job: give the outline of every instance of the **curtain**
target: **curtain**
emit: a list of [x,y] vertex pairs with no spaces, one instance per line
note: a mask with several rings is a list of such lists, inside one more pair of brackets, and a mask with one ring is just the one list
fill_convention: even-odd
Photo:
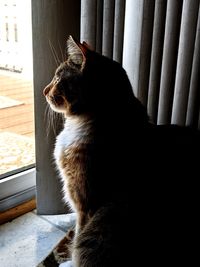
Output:
[[97,51],[121,63],[127,72],[132,85],[134,93],[146,107],[151,121],[157,124],[168,124],[168,123],[198,127],[200,124],[200,33],[200,0],[112,0],[108,1],[104,0],[83,0],[81,6],[81,40],[89,43]]

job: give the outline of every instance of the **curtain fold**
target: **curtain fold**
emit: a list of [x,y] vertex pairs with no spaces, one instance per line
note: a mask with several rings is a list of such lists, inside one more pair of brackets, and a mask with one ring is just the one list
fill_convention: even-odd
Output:
[[172,116],[172,123],[181,125],[185,125],[187,109],[188,97],[190,82],[194,49],[196,30],[199,6],[199,0],[191,0],[193,1],[184,0],[183,4],[183,8],[181,25],[179,45],[176,76],[175,85],[175,90],[173,103]]
[[154,15],[154,11],[155,1],[153,0],[145,0],[143,5],[142,24],[141,38],[140,55],[139,75],[138,80],[138,97],[144,106],[147,106],[148,96],[149,77],[150,71],[151,55],[152,43],[153,27]]
[[124,41],[123,58],[123,66],[126,70],[133,88],[134,93],[137,97],[138,95],[138,83],[140,59],[141,34],[142,30],[142,18],[143,12],[144,0],[138,0],[134,1],[130,0],[126,0],[125,15]]
[[196,127],[198,124],[198,119],[200,107],[200,100],[199,102],[200,96],[200,6],[199,8],[198,21],[197,25],[196,36],[194,52],[193,61],[192,72],[191,76],[189,94],[188,105],[186,121],[186,125],[192,126]]
[[97,15],[96,22],[96,50],[97,52],[102,53],[102,37],[103,21],[103,1],[101,0],[97,0],[97,8],[96,17]]
[[124,23],[125,13],[125,0],[116,0],[115,2],[115,6],[114,23],[114,27],[113,46],[113,59],[121,63],[122,63],[123,42]]
[[[89,40],[89,32],[91,27],[92,44],[96,44],[96,50],[113,59],[121,63],[125,69],[128,75],[133,88],[134,93],[147,108],[151,121],[158,124],[173,124],[198,126],[200,120],[199,116],[200,102],[200,70],[199,72],[200,65],[199,8],[200,0],[124,0],[98,1],[84,0],[85,6],[88,10],[85,17],[86,21],[80,20],[88,26],[81,25],[81,29],[83,28],[81,35],[82,40]],[[81,13],[86,14],[84,7]]]
[[167,4],[166,19],[165,28],[164,45],[162,59],[162,66],[161,75],[159,100],[158,109],[158,115],[157,124],[166,124],[171,122],[172,103],[173,99],[174,89],[174,85],[176,72],[177,58],[179,38],[182,7],[182,1],[178,0],[168,0]]
[[96,18],[97,4],[97,0],[81,0],[81,35],[80,37],[81,41],[85,41],[90,44],[91,47],[95,49],[96,47]]
[[156,123],[157,119],[158,102],[159,98],[160,82],[161,69],[162,63],[162,54],[163,50],[164,34],[165,23],[166,11],[166,0],[155,1],[154,23],[153,28],[153,39],[152,44],[151,61],[150,72],[149,83],[148,100],[147,109],[150,116],[152,122]]
[[115,4],[115,0],[108,0],[110,1],[104,0],[103,11],[103,26],[102,45],[102,54],[104,55],[112,58],[113,54],[113,43],[114,25],[114,14]]

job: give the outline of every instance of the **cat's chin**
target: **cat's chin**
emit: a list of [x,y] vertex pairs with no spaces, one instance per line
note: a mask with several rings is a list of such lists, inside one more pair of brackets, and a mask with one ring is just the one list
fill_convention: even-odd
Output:
[[65,112],[64,108],[60,107],[57,107],[53,105],[50,103],[50,106],[53,111],[57,113],[61,113],[64,114]]
[[46,98],[47,102],[52,110],[57,113],[65,113],[66,112],[66,108],[61,106],[59,106],[59,107],[54,105],[47,96]]
[[74,267],[72,263],[72,261],[66,261],[68,262],[64,262],[59,265],[59,267]]

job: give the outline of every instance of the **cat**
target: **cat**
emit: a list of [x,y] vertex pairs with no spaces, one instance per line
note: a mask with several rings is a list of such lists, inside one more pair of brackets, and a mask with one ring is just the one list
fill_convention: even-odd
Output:
[[67,51],[66,60],[58,67],[52,80],[45,88],[43,92],[50,107],[56,112],[63,114],[65,118],[63,129],[57,137],[55,145],[54,156],[63,184],[63,192],[65,201],[77,215],[77,219],[72,252],[72,262],[66,262],[66,266],[83,267],[115,267],[151,264],[158,266],[169,264],[191,263],[197,255],[197,249],[195,244],[198,218],[198,190],[200,139],[199,131],[188,127],[182,127],[175,125],[168,125],[158,126],[151,123],[145,107],[141,103],[135,96],[126,72],[120,64],[92,50],[86,42],[81,43],[75,40],[70,36],[67,41]]

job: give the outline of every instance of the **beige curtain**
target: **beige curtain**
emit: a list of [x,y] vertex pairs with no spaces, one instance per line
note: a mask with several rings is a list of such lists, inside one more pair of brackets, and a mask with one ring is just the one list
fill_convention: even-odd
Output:
[[[97,47],[96,42],[98,42],[98,51],[120,62],[126,70],[132,84],[134,93],[147,108],[151,121],[158,124],[163,124],[170,123],[182,125],[190,125],[196,127],[200,124],[199,114],[200,110],[200,40],[199,32],[200,16],[199,8],[200,4],[199,0],[114,0],[108,1],[104,0],[86,0],[82,1],[81,14],[85,21],[81,25],[81,39],[90,42]],[[92,41],[88,36],[89,32],[93,33]],[[87,16],[84,15],[87,10]],[[90,24],[91,17],[93,18],[91,23]]]

